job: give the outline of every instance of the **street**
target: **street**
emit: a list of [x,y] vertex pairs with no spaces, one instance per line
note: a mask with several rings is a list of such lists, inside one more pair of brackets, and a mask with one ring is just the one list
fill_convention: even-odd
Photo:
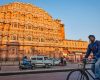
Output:
[[[5,76],[0,76],[0,80],[66,80],[67,76],[69,72],[56,72],[54,73],[48,73],[34,74],[29,74],[19,75]],[[73,78],[73,80],[75,79],[75,75]],[[93,80],[91,78],[88,80]],[[77,75],[77,74],[76,73],[76,75]]]
[[[69,69],[74,68],[78,68],[79,66],[79,65],[74,63],[72,64],[73,63],[69,63],[65,66],[54,66],[48,69],[60,69],[58,68],[63,69],[68,68]],[[1,69],[2,72],[9,71],[19,71],[19,67],[17,65],[15,66],[3,66],[2,64]],[[45,68],[37,68],[34,70],[43,69],[47,69]]]
[[[4,76],[0,76],[0,80],[66,80],[66,78],[68,74],[70,71],[66,71],[68,72],[59,72],[49,73],[45,73],[31,74],[26,74],[16,75]],[[55,66],[51,68],[48,69],[59,69],[70,68],[68,69],[73,68],[78,68],[79,67],[78,64],[72,64],[70,63],[66,66]],[[2,68],[1,72],[5,72],[14,71],[18,71],[18,69],[19,71],[18,66],[2,66]],[[45,68],[38,68],[35,70],[45,70]],[[92,80],[91,78],[90,80]],[[73,76],[73,78],[74,78],[74,77]]]
[[46,73],[40,74],[32,74],[20,75],[6,76],[0,76],[0,80],[66,80],[66,79],[68,72],[62,72],[60,73],[48,73],[44,74]]

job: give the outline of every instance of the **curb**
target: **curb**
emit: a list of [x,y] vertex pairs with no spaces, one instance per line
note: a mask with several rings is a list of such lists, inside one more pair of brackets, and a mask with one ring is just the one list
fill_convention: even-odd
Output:
[[16,75],[29,74],[34,74],[45,73],[49,73],[60,72],[64,72],[73,70],[77,70],[75,69],[47,69],[45,70],[31,70],[19,71],[6,72],[0,72],[0,76],[5,76]]
[[[0,72],[0,76],[5,76],[16,75],[29,74],[37,74],[44,73],[48,73],[61,72],[66,72],[74,70],[81,70],[78,68],[67,69],[69,68],[65,69],[52,69],[40,70],[31,70],[19,71],[6,72]],[[90,68],[87,69],[90,70]]]

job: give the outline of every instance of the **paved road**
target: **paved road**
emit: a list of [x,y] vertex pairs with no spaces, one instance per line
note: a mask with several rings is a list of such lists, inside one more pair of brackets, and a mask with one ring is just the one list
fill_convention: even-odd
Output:
[[[18,66],[2,66],[1,69],[1,71],[5,72],[6,71],[18,71],[19,70]],[[78,64],[72,64],[70,63],[66,66],[54,66],[50,69],[59,69],[60,68],[61,69],[66,68],[70,69],[68,68],[78,68]],[[44,68],[35,68],[38,69],[46,69]]]
[[[34,74],[30,74],[18,75],[4,76],[0,76],[0,80],[66,80],[66,78],[69,72],[56,72],[54,73],[46,73]],[[18,69],[19,71],[18,66],[2,66],[2,71],[18,71]],[[53,69],[62,68],[77,68],[78,66],[78,64],[69,64],[66,66],[57,66],[53,67]],[[40,69],[42,68],[37,68]],[[44,69],[43,67],[42,69]],[[91,78],[90,80],[92,80]],[[73,78],[74,80],[74,77]]]
[[64,73],[60,72],[62,73],[48,73],[36,74],[32,74],[20,75],[6,76],[0,76],[0,80],[66,80],[66,75],[67,77],[68,72],[62,72]]
[[[69,72],[56,72],[54,73],[48,73],[34,74],[29,74],[19,75],[5,76],[0,76],[0,80],[66,80],[66,78]],[[74,75],[73,74],[72,80],[75,80],[77,73]],[[92,80],[91,77],[90,80]]]

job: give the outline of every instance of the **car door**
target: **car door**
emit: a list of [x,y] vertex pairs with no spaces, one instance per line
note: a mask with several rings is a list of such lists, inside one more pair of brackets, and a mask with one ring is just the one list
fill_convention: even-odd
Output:
[[32,57],[31,60],[31,61],[32,64],[36,64],[37,60],[37,58],[36,57]]
[[37,57],[37,65],[39,66],[43,66],[44,65],[43,62],[43,57]]

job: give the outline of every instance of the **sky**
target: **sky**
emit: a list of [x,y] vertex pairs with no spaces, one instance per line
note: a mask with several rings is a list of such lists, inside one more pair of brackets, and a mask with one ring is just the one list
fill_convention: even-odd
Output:
[[55,19],[60,19],[65,26],[65,38],[68,39],[76,40],[80,39],[84,40],[88,40],[88,35],[92,34],[95,35],[97,40],[100,40],[100,0],[0,0],[0,5],[7,4],[5,3],[10,3],[16,1],[21,2],[30,3],[39,7],[40,7],[46,11]]

